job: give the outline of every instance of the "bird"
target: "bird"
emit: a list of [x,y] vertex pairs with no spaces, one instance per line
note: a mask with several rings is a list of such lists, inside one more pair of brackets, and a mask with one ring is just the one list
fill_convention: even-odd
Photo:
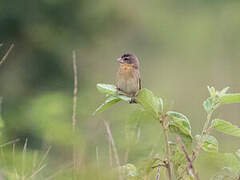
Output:
[[141,87],[140,66],[138,58],[133,54],[129,53],[126,53],[116,60],[120,63],[120,66],[117,73],[117,89],[119,93],[123,93],[128,96],[132,99],[130,103],[136,103],[135,98],[135,97],[137,93],[141,88]]

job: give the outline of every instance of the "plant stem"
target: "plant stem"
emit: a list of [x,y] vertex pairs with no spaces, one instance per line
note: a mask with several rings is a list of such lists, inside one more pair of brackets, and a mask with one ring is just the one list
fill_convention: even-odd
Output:
[[118,167],[119,179],[119,180],[123,180],[122,173],[121,174],[121,169],[120,160],[118,154],[117,149],[115,145],[115,144],[111,131],[110,127],[107,121],[103,120],[105,121],[103,121],[107,131],[107,134],[109,138],[110,141],[111,139],[111,144],[113,149],[115,160]]
[[12,49],[13,49],[14,45],[15,44],[11,44],[10,48],[8,50],[5,55],[4,55],[0,61],[0,66],[4,63]]
[[201,135],[200,139],[198,143],[195,151],[193,152],[192,161],[193,162],[197,157],[198,156],[203,144],[204,144],[205,135],[206,137],[209,133],[208,129],[210,121],[211,121],[212,114],[214,110],[212,110],[208,113],[207,118],[207,119],[204,125]]
[[[74,51],[72,51],[73,65],[74,81],[73,98],[73,105],[72,122],[72,130],[74,135],[75,135],[76,127],[76,117],[77,103],[77,99],[78,83],[78,78],[77,78],[78,76],[76,60],[76,52]],[[74,141],[73,148],[73,162],[74,170],[77,170],[78,163],[77,156],[77,148],[75,143]]]
[[171,162],[170,155],[171,157],[170,152],[170,147],[168,141],[169,141],[168,134],[168,123],[166,121],[167,115],[162,115],[160,120],[161,126],[162,124],[163,132],[165,137],[166,149],[167,162],[166,166],[168,170],[168,172],[169,180],[172,180],[172,175]]
[[195,176],[196,180],[199,180],[198,173],[196,171],[192,161],[183,142],[182,141],[181,137],[179,136],[177,136],[177,140],[182,149],[184,153],[185,157],[187,160],[189,164],[189,167],[187,168],[188,174],[191,169],[194,176]]
[[76,113],[77,103],[77,99],[78,83],[78,79],[76,59],[76,53],[74,50],[72,53],[73,60],[73,64],[74,78],[74,82],[73,97],[73,106],[72,121],[72,128],[73,132],[75,132],[76,126]]
[[202,132],[202,136],[206,134],[207,133],[207,129],[209,125],[212,115],[213,111],[210,111],[207,116],[207,120],[204,125],[204,127]]

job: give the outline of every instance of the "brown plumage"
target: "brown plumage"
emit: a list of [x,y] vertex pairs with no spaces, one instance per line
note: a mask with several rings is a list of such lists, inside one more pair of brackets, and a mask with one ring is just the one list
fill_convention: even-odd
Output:
[[118,58],[118,63],[119,61],[120,65],[117,75],[117,87],[119,91],[121,91],[127,95],[131,97],[134,97],[136,94],[141,88],[141,82],[139,68],[139,63],[138,59],[135,55],[131,54],[125,54],[120,58]]

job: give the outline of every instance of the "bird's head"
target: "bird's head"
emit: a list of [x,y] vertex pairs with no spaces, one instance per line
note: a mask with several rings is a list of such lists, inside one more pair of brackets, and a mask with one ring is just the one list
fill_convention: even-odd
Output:
[[124,54],[119,58],[117,60],[119,63],[124,64],[130,64],[134,66],[134,67],[138,69],[139,67],[139,62],[138,58],[133,54],[128,53]]

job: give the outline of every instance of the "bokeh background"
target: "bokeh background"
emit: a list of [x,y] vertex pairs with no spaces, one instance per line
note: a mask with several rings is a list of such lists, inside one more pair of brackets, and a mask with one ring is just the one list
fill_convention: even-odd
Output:
[[[3,99],[1,105],[1,117],[5,123],[1,130],[1,144],[19,138],[19,142],[1,147],[1,174],[10,179],[17,179],[17,175],[26,178],[36,173],[37,169],[46,164],[40,172],[33,176],[37,179],[72,179],[72,143],[76,144],[79,167],[77,174],[78,179],[111,179],[112,175],[109,171],[109,163],[108,140],[103,120],[109,121],[122,164],[124,160],[124,153],[126,149],[125,129],[129,119],[138,106],[119,103],[107,111],[95,116],[91,115],[104,100],[104,96],[98,93],[95,87],[98,82],[114,84],[118,65],[116,59],[124,53],[129,52],[134,53],[140,58],[142,81],[143,87],[150,89],[157,95],[163,97],[167,104],[166,108],[184,113],[191,121],[193,134],[199,134],[206,118],[202,103],[208,95],[207,86],[213,86],[219,89],[229,86],[231,92],[240,92],[239,70],[240,64],[240,20],[240,2],[236,0],[160,0],[140,1],[82,0],[78,1],[72,0],[26,0],[22,1],[2,1],[0,8],[0,55],[3,56],[11,44],[16,44],[7,61],[0,68],[0,95]],[[142,117],[140,142],[129,152],[129,163],[138,165],[147,158],[150,152],[161,154],[162,135],[159,124],[148,117]],[[72,111],[73,83],[72,50],[76,50],[77,56],[78,80],[77,129],[76,136],[72,136]],[[225,165],[220,162],[216,162],[206,157],[198,161],[201,179],[208,179]],[[229,121],[240,126],[240,105],[235,104],[221,107],[215,116]],[[219,147],[219,152],[235,152],[239,147],[239,139],[215,133],[220,142]]]

